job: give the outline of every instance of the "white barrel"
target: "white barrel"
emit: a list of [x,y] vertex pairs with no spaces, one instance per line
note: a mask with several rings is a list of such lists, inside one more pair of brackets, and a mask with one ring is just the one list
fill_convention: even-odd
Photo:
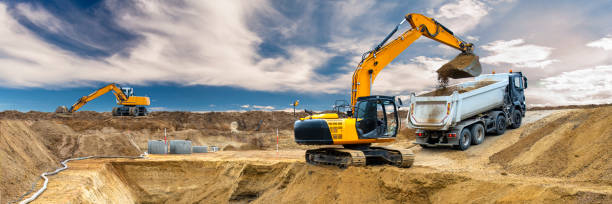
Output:
[[148,143],[148,148],[147,150],[148,154],[166,154],[167,152],[167,146],[164,141],[160,140],[149,140]]
[[188,140],[170,140],[170,154],[191,154],[192,152],[192,142]]
[[193,146],[192,150],[194,154],[195,153],[207,153],[208,151],[208,147],[206,146]]

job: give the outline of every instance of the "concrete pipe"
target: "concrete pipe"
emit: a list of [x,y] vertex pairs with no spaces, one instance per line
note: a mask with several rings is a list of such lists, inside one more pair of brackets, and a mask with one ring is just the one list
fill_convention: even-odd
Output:
[[192,152],[192,142],[187,140],[170,140],[170,154],[191,154]]
[[148,143],[148,150],[147,150],[149,154],[166,154],[167,152],[167,146],[164,141],[160,140],[149,140]]
[[208,151],[208,147],[206,146],[193,146],[193,153],[207,153]]

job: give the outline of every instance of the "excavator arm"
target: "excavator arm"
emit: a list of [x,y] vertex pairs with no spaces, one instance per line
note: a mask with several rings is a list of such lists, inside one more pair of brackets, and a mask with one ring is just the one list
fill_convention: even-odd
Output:
[[113,83],[101,88],[86,96],[81,97],[77,102],[72,105],[68,112],[70,113],[74,113],[75,112],[88,102],[97,98],[105,94],[110,91],[112,91],[118,101],[126,101],[129,99],[128,98],[116,84]]
[[[473,44],[463,41],[457,37],[448,29],[433,19],[420,14],[411,13],[405,16],[405,19],[399,24],[395,28],[382,42],[372,50],[364,54],[360,63],[354,72],[352,80],[351,99],[351,106],[354,112],[355,105],[359,97],[369,96],[371,91],[371,87],[378,73],[421,36],[424,36],[459,50],[463,54],[472,54],[473,50]],[[404,22],[409,22],[412,28],[404,32],[397,38],[389,43],[385,44],[399,28]]]

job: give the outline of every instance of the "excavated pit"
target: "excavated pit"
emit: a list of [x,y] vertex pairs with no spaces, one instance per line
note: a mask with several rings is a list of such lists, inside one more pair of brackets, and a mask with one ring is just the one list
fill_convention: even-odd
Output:
[[160,158],[133,160],[102,160],[73,162],[72,169],[52,179],[51,187],[36,203],[205,203],[386,203],[447,203],[451,197],[454,202],[521,202],[525,201],[546,202],[577,202],[584,200],[608,195],[518,182],[500,183],[473,179],[465,176],[449,173],[435,173],[426,168],[403,169],[381,166],[376,167],[339,169],[334,167],[321,167],[309,165],[299,162],[278,162],[270,163],[235,161],[229,162],[207,161],[187,156],[177,161]]

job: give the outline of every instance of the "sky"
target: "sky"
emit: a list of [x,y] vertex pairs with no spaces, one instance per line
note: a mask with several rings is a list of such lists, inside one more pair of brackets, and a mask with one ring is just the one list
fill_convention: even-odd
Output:
[[[363,54],[374,47],[409,13],[420,13],[435,19],[464,40],[473,43],[483,67],[483,73],[521,71],[527,76],[529,84],[526,94],[528,106],[612,103],[612,11],[612,1],[466,0],[395,1],[337,0],[332,1],[230,0],[225,1],[85,0],[12,1],[0,0],[0,110],[39,111],[54,111],[58,105],[70,106],[79,98],[109,83],[116,83],[134,88],[136,95],[151,97],[150,111],[210,111],[289,110],[291,101],[300,100],[298,109],[329,110],[336,99],[348,100],[352,74]],[[372,94],[400,96],[405,99],[411,93],[432,90],[436,83],[435,70],[458,54],[458,51],[422,36],[379,74],[374,84]],[[115,104],[114,95],[108,94],[86,104],[81,110],[110,111]],[[402,24],[401,32],[410,29],[409,24]]]

